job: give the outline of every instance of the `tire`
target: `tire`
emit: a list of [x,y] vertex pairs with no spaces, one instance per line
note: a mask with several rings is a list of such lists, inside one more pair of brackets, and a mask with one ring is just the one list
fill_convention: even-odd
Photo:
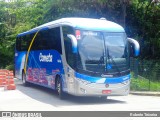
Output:
[[107,96],[100,96],[100,98],[101,100],[106,101],[107,100]]
[[62,87],[63,89],[62,83],[62,79],[59,77],[57,77],[56,87],[57,93],[58,94],[60,99],[62,100],[66,98],[66,94],[63,90]]
[[28,85],[29,87],[29,84],[26,80],[26,75],[23,70],[22,75],[22,81],[23,85],[27,87]]

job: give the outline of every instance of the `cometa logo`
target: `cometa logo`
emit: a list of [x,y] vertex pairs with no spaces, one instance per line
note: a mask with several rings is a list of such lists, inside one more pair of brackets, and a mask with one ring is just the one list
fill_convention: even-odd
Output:
[[44,55],[41,53],[40,52],[39,57],[40,62],[52,62],[52,56],[49,52],[49,55]]

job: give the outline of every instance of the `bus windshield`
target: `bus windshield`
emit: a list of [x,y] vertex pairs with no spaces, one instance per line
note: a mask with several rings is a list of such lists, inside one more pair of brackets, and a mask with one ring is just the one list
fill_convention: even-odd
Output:
[[81,31],[80,35],[77,40],[78,40],[77,68],[78,72],[87,74],[91,75],[106,76],[120,76],[126,74],[128,74],[129,70],[129,59],[127,47],[127,42],[125,33],[109,33],[105,32],[85,31]]

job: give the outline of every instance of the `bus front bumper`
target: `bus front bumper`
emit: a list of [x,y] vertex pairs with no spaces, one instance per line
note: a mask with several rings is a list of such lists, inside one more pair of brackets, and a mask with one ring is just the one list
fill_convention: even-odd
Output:
[[86,81],[82,80],[80,80],[76,79],[75,82],[76,83],[75,86],[75,95],[78,96],[121,96],[128,95],[130,90],[130,80],[128,80],[122,83],[110,84],[106,84],[94,83],[90,83]]

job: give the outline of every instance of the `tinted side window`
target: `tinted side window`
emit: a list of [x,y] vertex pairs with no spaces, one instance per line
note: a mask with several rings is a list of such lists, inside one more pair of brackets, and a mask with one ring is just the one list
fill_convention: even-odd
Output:
[[[34,40],[32,45],[31,50],[47,50],[48,49],[47,40],[49,36],[48,31],[49,30],[45,30],[38,32],[38,33],[35,38],[35,40]],[[30,35],[30,42],[29,43],[33,40],[33,36],[34,37],[36,33],[34,33]]]
[[32,38],[31,38],[29,34],[23,36],[17,37],[16,42],[16,50],[21,51],[27,51],[30,44]]
[[[34,40],[32,45],[31,50],[40,50],[39,47],[40,49],[40,44],[41,32],[39,32],[36,36]],[[34,33],[31,38],[31,40],[32,40],[36,33]]]
[[21,51],[21,44],[20,37],[17,37],[16,40],[16,49],[17,51]]
[[[61,55],[62,52],[61,45],[60,28],[58,27],[56,28],[54,28],[47,30],[40,31],[37,35],[34,41],[31,49],[34,50],[48,50],[52,49],[53,51],[53,49],[58,51]],[[31,39],[33,39],[33,38],[36,33],[35,32],[32,36],[31,34]]]
[[50,39],[48,39],[48,41],[50,48],[56,50],[61,54],[62,54],[61,40],[60,29],[60,27],[58,27],[50,29]]
[[28,47],[26,36],[22,36],[21,38],[20,36],[21,46],[21,51],[27,51],[27,47],[28,49],[27,45]]
[[[60,27],[55,27],[57,28],[54,28],[46,30],[39,31],[39,32],[35,38],[35,39],[31,47],[31,50],[48,50],[52,49],[57,50],[61,55],[62,53],[61,42]],[[24,36],[18,37],[17,36],[16,45],[16,49],[20,51],[27,51],[29,46],[30,46],[31,40],[32,42],[34,35],[37,33],[32,33]]]

